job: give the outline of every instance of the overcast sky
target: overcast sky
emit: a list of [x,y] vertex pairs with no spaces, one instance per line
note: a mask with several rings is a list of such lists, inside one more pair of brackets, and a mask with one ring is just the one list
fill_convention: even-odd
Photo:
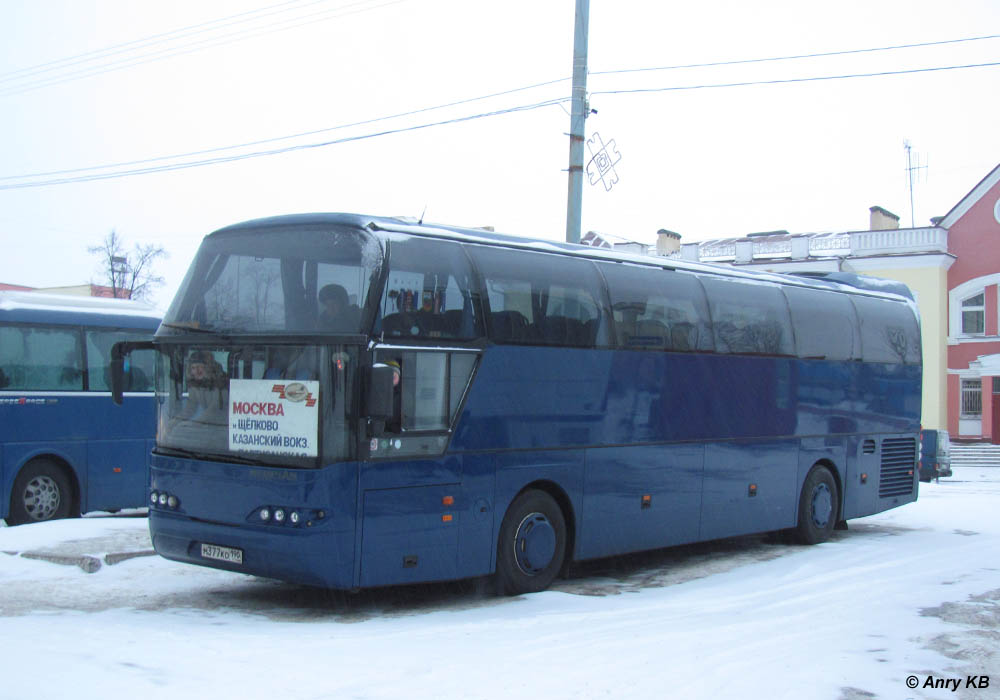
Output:
[[[101,281],[88,248],[114,227],[130,243],[160,243],[172,256],[158,267],[168,282],[155,300],[165,308],[204,234],[229,223],[277,214],[320,210],[416,216],[435,222],[476,226],[553,239],[565,238],[569,101],[573,43],[574,0],[239,0],[175,0],[169,4],[123,0],[0,0],[0,282],[43,287]],[[923,166],[914,190],[914,220],[919,226],[946,212],[1000,162],[1000,66],[828,80],[783,81],[1000,62],[1000,38],[822,57],[667,70],[622,71],[880,48],[1000,35],[1000,4],[996,0],[791,2],[672,2],[591,0],[589,55],[591,107],[586,133],[616,143],[618,183],[611,189],[585,183],[583,227],[651,243],[658,228],[672,229],[689,241],[778,229],[800,232],[867,229],[869,206],[881,205],[911,225],[904,140]],[[533,106],[494,116],[192,168],[27,188],[15,185],[152,168],[316,144]],[[674,89],[769,81],[773,84]]]

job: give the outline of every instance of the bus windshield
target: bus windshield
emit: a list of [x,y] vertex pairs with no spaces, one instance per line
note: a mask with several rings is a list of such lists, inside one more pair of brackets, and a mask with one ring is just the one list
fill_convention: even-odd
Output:
[[361,334],[363,324],[363,312],[369,289],[380,268],[382,256],[380,245],[364,231],[333,226],[308,226],[287,224],[263,229],[221,231],[205,239],[164,321],[161,335],[175,335],[197,330],[226,334],[283,334],[306,333]]
[[238,346],[172,344],[161,347],[157,372],[158,447],[189,455],[246,463],[265,462],[272,465],[314,467],[321,463],[340,462],[353,456],[354,437],[349,420],[354,411],[351,397],[357,394],[355,383],[358,350],[354,347],[337,345],[325,346],[247,344]]

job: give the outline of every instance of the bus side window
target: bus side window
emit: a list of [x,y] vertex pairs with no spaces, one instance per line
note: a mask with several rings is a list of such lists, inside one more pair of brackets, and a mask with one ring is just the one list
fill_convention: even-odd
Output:
[[79,333],[73,329],[24,326],[8,326],[0,329],[0,366],[4,366],[9,389],[22,390],[83,390],[83,360]]
[[620,264],[602,264],[601,269],[607,281],[613,309],[619,347],[634,349],[662,349],[685,352],[713,350],[713,344],[705,293],[697,277],[688,273],[643,266]]
[[592,261],[491,247],[472,247],[469,252],[484,278],[490,316],[490,335],[496,343],[523,343],[575,347],[607,347],[611,345],[610,324],[611,311],[607,306],[603,282]]
[[840,361],[860,359],[860,341],[856,314],[850,296],[840,292],[789,286],[784,288],[796,332],[797,356],[807,359],[823,359]]
[[480,307],[473,283],[472,270],[468,259],[457,243],[401,237],[390,242],[390,269],[386,286],[380,306],[375,331],[389,337],[415,337],[433,339],[473,339],[483,335]]
[[787,301],[777,285],[706,276],[703,281],[710,305],[717,351],[728,353],[790,356],[795,354],[792,330]]
[[376,362],[400,368],[400,380],[396,395],[398,424],[385,426],[388,432],[426,431],[444,431],[450,429],[457,417],[457,412],[472,376],[475,367],[477,354],[470,352],[412,351],[379,351]]
[[857,295],[852,297],[860,321],[862,353],[865,362],[901,364],[919,364],[921,360],[920,335],[916,317],[910,307],[903,302],[889,303],[879,299]]

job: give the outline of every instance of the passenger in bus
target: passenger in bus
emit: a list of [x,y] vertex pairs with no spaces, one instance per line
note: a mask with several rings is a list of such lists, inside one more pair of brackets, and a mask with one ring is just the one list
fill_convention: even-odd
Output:
[[201,418],[204,413],[217,413],[227,409],[228,387],[228,379],[223,368],[208,351],[195,351],[189,359],[186,375],[188,395],[188,402],[183,417],[195,420]]
[[319,330],[347,333],[358,333],[360,329],[360,310],[356,305],[350,304],[347,292],[344,287],[338,284],[328,284],[320,289],[318,297],[321,307],[318,322]]

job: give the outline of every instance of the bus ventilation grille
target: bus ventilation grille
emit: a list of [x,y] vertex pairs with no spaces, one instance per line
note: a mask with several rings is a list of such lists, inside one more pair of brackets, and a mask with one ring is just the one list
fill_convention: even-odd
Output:
[[911,438],[895,438],[882,441],[880,481],[879,486],[879,498],[912,494],[914,486],[914,472],[916,460],[916,441]]

